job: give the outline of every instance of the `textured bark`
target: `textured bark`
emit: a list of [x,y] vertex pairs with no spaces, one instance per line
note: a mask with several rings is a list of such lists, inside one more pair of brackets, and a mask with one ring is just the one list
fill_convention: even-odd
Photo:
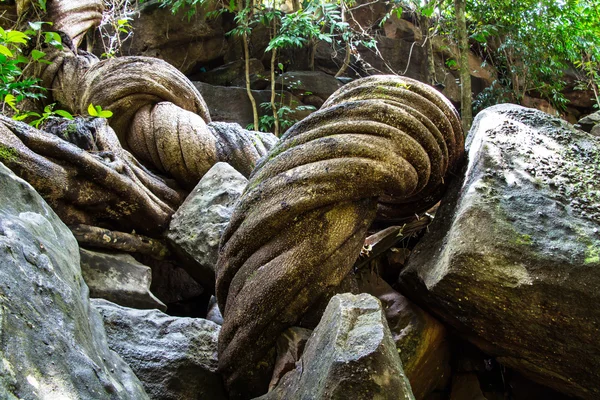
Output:
[[329,289],[340,284],[360,253],[368,227],[375,217],[396,219],[413,214],[434,204],[439,198],[444,180],[463,155],[463,136],[458,118],[450,103],[431,87],[410,79],[393,76],[373,76],[347,85],[331,96],[322,109],[295,125],[257,166],[224,234],[217,269],[217,296],[220,308],[224,313],[224,324],[220,339],[220,369],[224,376],[232,398],[253,396],[264,392],[271,372],[273,347],[276,339],[283,330],[296,324],[316,300]]
[[86,32],[91,29],[96,28],[101,22],[104,9],[104,0],[51,0],[47,2],[48,14],[55,30],[61,31],[68,35],[71,39],[75,48],[77,48],[85,36]]
[[[181,192],[147,170],[137,162],[133,156],[121,148],[115,134],[101,118],[90,122],[91,136],[87,151],[53,134],[35,129],[27,125],[0,115],[0,161],[33,186],[52,207],[65,223],[93,225],[128,230],[133,226],[141,232],[156,233],[163,231],[177,206],[184,200]],[[56,130],[64,133],[69,130],[65,128]]]
[[[101,22],[104,9],[104,0],[50,0],[46,2],[47,4],[47,15],[42,18],[40,15],[34,17],[52,23],[52,30],[64,32],[71,40],[75,48],[79,46],[87,31],[97,27]],[[28,12],[33,8],[31,0],[17,0],[16,3],[18,17],[25,17]]]
[[155,259],[165,259],[170,253],[166,245],[156,239],[136,234],[129,234],[122,232],[118,232],[86,225],[74,225],[69,227],[80,246],[123,251],[131,253],[137,253],[147,255]]
[[454,0],[457,28],[457,37],[459,52],[459,64],[461,87],[461,111],[462,125],[465,132],[468,132],[472,123],[472,100],[471,77],[468,58],[469,52],[469,46],[467,34],[465,11],[465,0]]
[[51,57],[52,64],[41,68],[37,73],[42,79],[44,86],[51,89],[53,99],[74,113],[85,114],[90,104],[98,105],[114,114],[109,121],[123,145],[142,161],[150,164],[158,170],[174,177],[182,186],[191,189],[215,162],[225,161],[247,176],[270,146],[257,134],[241,129],[226,129],[226,134],[220,125],[210,125],[210,117],[207,106],[198,91],[188,79],[172,66],[160,60],[146,57],[123,57],[101,61],[86,52],[53,51]]

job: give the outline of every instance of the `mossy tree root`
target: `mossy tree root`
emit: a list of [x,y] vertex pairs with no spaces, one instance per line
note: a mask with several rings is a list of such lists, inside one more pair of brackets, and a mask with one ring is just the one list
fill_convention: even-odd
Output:
[[123,145],[142,161],[148,163],[158,170],[172,176],[184,187],[191,189],[215,162],[226,161],[247,176],[270,146],[258,135],[242,129],[221,129],[217,126],[211,126],[208,107],[195,87],[186,77],[168,63],[158,59],[146,57],[122,57],[100,61],[82,51],[77,55],[71,52],[56,51],[51,55],[53,63],[38,72],[45,86],[52,89],[53,99],[74,113],[86,114],[89,104],[114,112],[109,121]]
[[86,151],[53,134],[35,129],[25,124],[0,115],[0,149],[4,149],[0,161],[33,186],[53,208],[65,223],[71,225],[82,224],[106,227],[119,230],[130,231],[132,226],[142,233],[158,234],[166,228],[171,216],[184,199],[184,194],[171,184],[148,171],[136,161],[133,156],[121,148],[114,132],[102,119],[92,120],[94,136],[94,150]]
[[332,95],[322,109],[292,127],[256,168],[223,236],[217,268],[217,298],[225,318],[219,341],[219,364],[232,398],[247,398],[265,393],[270,376],[273,347],[278,336],[286,328],[296,324],[313,304],[329,289],[340,284],[360,253],[367,229],[376,217],[398,219],[429,207],[439,200],[440,188],[463,154],[464,139],[456,111],[437,91],[417,81],[395,76],[375,76],[353,82]]

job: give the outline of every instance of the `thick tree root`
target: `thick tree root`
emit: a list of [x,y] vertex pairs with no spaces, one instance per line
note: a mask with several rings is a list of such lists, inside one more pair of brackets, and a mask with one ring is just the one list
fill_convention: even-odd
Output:
[[151,238],[133,233],[131,234],[109,230],[87,225],[74,225],[69,227],[80,246],[122,251],[126,252],[143,254],[159,260],[165,259],[170,253],[166,245],[156,239]]
[[430,87],[414,80],[392,76],[376,76],[353,82],[332,95],[322,109],[292,127],[256,168],[223,237],[217,271],[217,297],[225,318],[219,344],[219,367],[224,376],[232,398],[247,398],[264,393],[270,377],[274,342],[283,330],[297,323],[312,305],[331,288],[340,284],[358,257],[369,226],[375,218],[396,220],[426,209],[439,200],[444,181],[463,154],[464,139],[455,110],[440,94]]
[[[170,218],[185,195],[170,183],[153,174],[142,166],[127,152],[121,148],[114,132],[101,118],[90,122],[93,133],[93,149],[87,151],[56,135],[35,129],[25,124],[0,115],[0,161],[33,186],[53,208],[65,223],[70,225],[79,224],[102,226],[127,231],[134,227],[141,232],[160,234],[167,226]],[[69,128],[62,128],[60,132],[67,132]]]

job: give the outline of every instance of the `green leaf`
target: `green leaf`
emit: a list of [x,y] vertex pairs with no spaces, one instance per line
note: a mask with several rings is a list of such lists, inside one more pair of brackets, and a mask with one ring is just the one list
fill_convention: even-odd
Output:
[[35,21],[37,22],[29,22],[28,24],[34,32],[35,31],[39,31],[42,27],[45,22],[39,21]]
[[4,102],[11,107],[14,111],[18,112],[17,108],[16,107],[16,99],[14,95],[10,94],[6,94],[5,99],[4,97]]
[[46,53],[35,49],[31,51],[31,56],[34,61],[38,61],[42,59],[46,54]]
[[54,113],[62,117],[67,119],[72,120],[74,119],[73,115],[68,112],[64,110],[58,110],[54,111]]
[[13,43],[26,44],[29,38],[25,33],[18,31],[12,30],[7,32],[6,33],[6,41],[10,43]]
[[431,6],[424,8],[421,11],[423,16],[430,18],[433,14],[434,10],[434,6],[432,4]]
[[98,111],[97,113],[96,109],[92,103],[90,103],[87,110],[89,115],[94,117],[98,117]]
[[4,55],[11,58],[14,57],[12,52],[5,46],[4,45],[0,45],[0,54]]
[[109,118],[113,116],[113,112],[109,110],[103,110],[99,112],[99,117],[104,118]]

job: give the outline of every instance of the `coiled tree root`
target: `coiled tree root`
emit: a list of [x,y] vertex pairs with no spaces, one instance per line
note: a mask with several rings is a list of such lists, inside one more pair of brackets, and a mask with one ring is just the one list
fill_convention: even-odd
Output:
[[[182,74],[168,63],[158,59],[146,57],[122,57],[100,61],[85,52],[54,51],[51,56],[53,63],[37,73],[45,86],[51,89],[53,99],[73,113],[85,114],[90,104],[114,112],[109,121],[123,145],[142,161],[175,178],[182,186],[191,189],[215,162],[226,161],[243,174],[248,175],[258,161],[275,142],[267,136],[242,129],[226,129],[226,135],[221,124],[212,124],[207,106],[195,86]],[[236,138],[228,138],[232,133]]]
[[334,93],[321,109],[295,125],[257,166],[222,238],[216,288],[220,308],[224,313],[224,322],[219,341],[219,364],[232,398],[251,397],[265,392],[270,377],[274,343],[283,330],[296,324],[313,304],[329,289],[338,285],[347,274],[358,256],[368,228],[375,218],[396,220],[429,207],[439,200],[444,181],[462,156],[464,141],[459,119],[452,105],[433,88],[412,79],[394,76],[374,76],[350,83]]

